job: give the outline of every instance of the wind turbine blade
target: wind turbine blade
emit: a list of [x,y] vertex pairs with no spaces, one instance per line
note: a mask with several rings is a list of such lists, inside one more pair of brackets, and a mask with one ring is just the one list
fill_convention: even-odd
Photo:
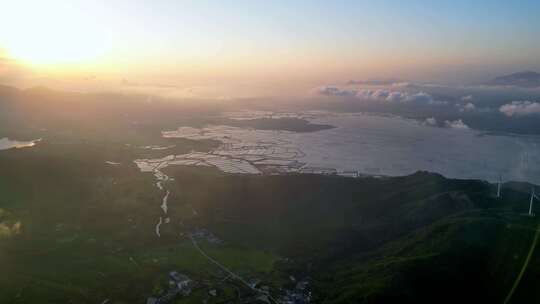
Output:
[[532,210],[534,198],[536,197],[535,193],[534,189],[535,190],[533,186],[532,188],[530,200],[529,213],[529,215],[532,215]]

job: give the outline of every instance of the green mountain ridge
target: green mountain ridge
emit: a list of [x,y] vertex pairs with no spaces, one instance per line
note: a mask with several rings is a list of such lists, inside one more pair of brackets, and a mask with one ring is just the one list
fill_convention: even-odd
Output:
[[[185,234],[204,227],[225,244],[201,243],[212,257],[248,278],[258,278],[276,293],[290,285],[289,276],[309,279],[314,303],[347,303],[438,302],[447,303],[463,301],[502,302],[520,272],[536,231],[537,219],[520,215],[527,211],[530,185],[522,183],[504,183],[502,200],[495,197],[496,186],[485,181],[448,179],[436,173],[418,172],[409,176],[380,178],[371,177],[355,178],[315,175],[250,176],[225,174],[209,168],[179,166],[166,168],[164,172],[175,179],[165,185],[171,192],[169,200],[170,223],[161,225],[161,238],[156,237],[155,226],[162,213],[160,206],[162,197],[151,174],[139,172],[132,160],[137,156],[154,157],[162,155],[163,151],[142,150],[122,144],[71,143],[63,144],[47,141],[30,148],[0,151],[0,193],[1,221],[13,231],[9,236],[0,237],[0,267],[5,275],[0,278],[0,303],[100,303],[107,299],[112,303],[144,303],[147,297],[158,294],[167,286],[163,279],[171,269],[182,270],[197,282],[207,282],[225,294],[231,294],[239,286],[215,278],[216,268],[197,252]],[[514,303],[521,303],[523,299],[540,299],[535,283],[540,277],[539,254],[534,250],[530,264],[513,297]],[[177,151],[209,148],[207,143],[177,140]],[[204,300],[195,296],[177,299],[174,303]],[[116,166],[106,164],[107,159],[122,163]],[[219,303],[217,297],[208,303]]]

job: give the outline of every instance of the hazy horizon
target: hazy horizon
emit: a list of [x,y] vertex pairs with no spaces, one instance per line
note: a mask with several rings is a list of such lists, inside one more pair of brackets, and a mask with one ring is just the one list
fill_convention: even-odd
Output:
[[526,70],[540,70],[540,20],[534,15],[540,8],[538,1],[521,1],[517,3],[505,1],[408,1],[336,1],[331,3],[302,1],[291,3],[283,1],[270,5],[260,2],[234,1],[157,1],[150,3],[142,1],[56,1],[19,1],[5,4],[0,15],[5,25],[0,28],[0,83],[22,87],[42,85],[58,89],[81,91],[126,90],[151,94],[163,91],[182,97],[234,98],[239,97],[305,95],[311,88],[323,85],[344,83],[350,80],[385,79],[450,84],[478,83],[502,74]]

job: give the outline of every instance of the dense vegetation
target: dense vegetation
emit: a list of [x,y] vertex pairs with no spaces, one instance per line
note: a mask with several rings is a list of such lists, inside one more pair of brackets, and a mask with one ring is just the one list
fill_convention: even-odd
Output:
[[[201,204],[205,213],[203,225],[207,225],[226,239],[233,240],[243,245],[274,250],[297,261],[294,265],[283,265],[284,269],[296,271],[314,277],[321,302],[342,303],[361,302],[370,303],[405,302],[440,302],[455,303],[464,299],[501,303],[514,281],[531,246],[536,227],[536,219],[520,216],[528,209],[526,187],[519,184],[506,184],[503,199],[495,199],[493,186],[482,181],[466,180],[450,180],[436,174],[419,172],[411,176],[379,179],[373,178],[354,179],[317,176],[297,176],[227,177],[178,167],[171,169],[178,190],[183,200]],[[514,299],[539,299],[537,291],[530,286],[540,276],[538,256],[536,252]],[[206,185],[203,190],[197,185]]]
[[[0,267],[4,273],[0,278],[0,303],[100,303],[106,299],[113,303],[143,303],[146,297],[163,291],[167,271],[178,268],[199,282],[212,282],[217,268],[204,259],[182,235],[196,228],[207,228],[224,241],[225,245],[201,244],[209,254],[242,275],[259,278],[275,289],[286,284],[289,275],[311,278],[316,301],[325,303],[450,302],[467,301],[502,302],[521,269],[536,230],[537,219],[521,216],[528,208],[528,185],[515,183],[504,184],[503,199],[494,198],[494,185],[474,180],[450,180],[436,174],[421,172],[405,177],[357,179],[316,175],[248,176],[226,175],[209,168],[169,167],[164,171],[175,179],[166,185],[172,192],[169,203],[170,224],[162,226],[161,238],[155,237],[154,226],[162,213],[159,207],[163,193],[157,189],[152,174],[139,172],[131,160],[138,157],[160,157],[168,153],[182,153],[210,148],[215,143],[160,139],[157,143],[146,142],[144,134],[136,137],[143,144],[175,144],[174,150],[150,150],[110,140],[99,143],[46,140],[35,147],[0,151]],[[540,299],[534,284],[540,279],[540,255],[536,251],[513,298],[515,303]],[[178,302],[201,301],[205,293],[195,292],[193,297]],[[225,287],[222,293],[234,295],[232,287]],[[106,164],[108,160],[121,163],[118,167]]]

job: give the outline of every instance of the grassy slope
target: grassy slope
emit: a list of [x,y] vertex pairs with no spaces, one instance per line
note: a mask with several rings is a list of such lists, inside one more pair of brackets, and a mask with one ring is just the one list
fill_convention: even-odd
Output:
[[[484,212],[473,212],[441,220],[409,235],[389,243],[378,250],[362,256],[352,256],[331,266],[325,270],[333,276],[320,275],[320,285],[327,294],[321,295],[327,303],[347,303],[354,302],[371,303],[398,302],[411,303],[428,303],[436,299],[438,303],[475,302],[502,302],[522,265],[531,243],[534,223],[526,223],[522,226],[511,226],[508,222],[523,221],[519,219],[498,217]],[[519,292],[529,300],[539,297],[535,289],[527,288]],[[538,275],[538,269],[530,268],[529,273]],[[537,253],[536,260],[540,257]]]
[[[108,298],[127,303],[142,302],[146,296],[150,295],[157,280],[166,277],[166,271],[177,268],[194,274],[215,271],[215,266],[211,265],[195,251],[190,243],[177,239],[178,231],[171,231],[158,240],[154,233],[154,226],[161,213],[159,206],[163,193],[158,192],[152,174],[141,174],[131,162],[135,154],[140,153],[122,145],[58,144],[42,144],[32,149],[0,151],[0,194],[0,208],[9,212],[10,220],[21,222],[21,234],[0,238],[0,267],[4,275],[0,276],[0,303],[62,303],[72,301],[79,303],[98,303]],[[269,271],[275,256],[251,249],[225,248],[214,248],[210,245],[208,252],[231,262],[231,256],[241,257],[244,262],[243,266],[249,270],[265,272]],[[109,166],[103,162],[109,159],[122,162],[122,166]]]

